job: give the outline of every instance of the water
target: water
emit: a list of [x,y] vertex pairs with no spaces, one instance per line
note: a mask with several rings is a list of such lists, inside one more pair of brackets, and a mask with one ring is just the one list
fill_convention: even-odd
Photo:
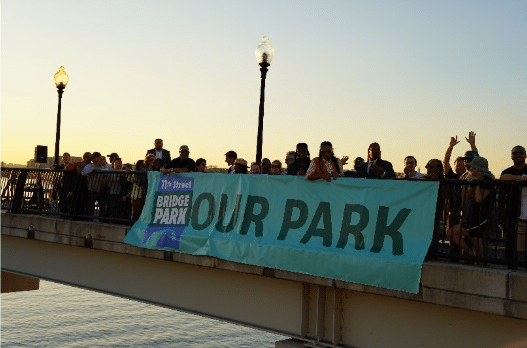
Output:
[[45,281],[40,281],[40,290],[1,294],[1,339],[2,347],[223,347],[274,347],[274,343],[287,337],[172,310],[108,295]]

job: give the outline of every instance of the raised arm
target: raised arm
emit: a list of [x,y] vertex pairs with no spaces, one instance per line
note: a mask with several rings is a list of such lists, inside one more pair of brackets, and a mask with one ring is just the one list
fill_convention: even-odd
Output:
[[449,172],[451,170],[450,161],[451,156],[454,146],[458,144],[459,142],[457,139],[457,135],[454,139],[454,137],[451,137],[450,143],[445,153],[443,162],[444,172],[445,173]]
[[465,138],[468,143],[470,144],[472,152],[473,151],[479,152],[478,151],[478,150],[475,143],[476,133],[470,130],[468,138]]

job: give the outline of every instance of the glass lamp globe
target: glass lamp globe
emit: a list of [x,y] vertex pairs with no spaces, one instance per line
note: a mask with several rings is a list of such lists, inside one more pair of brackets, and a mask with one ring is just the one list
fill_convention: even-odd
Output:
[[270,64],[274,56],[274,49],[267,36],[264,36],[261,43],[257,46],[255,51],[256,59],[259,64],[264,63]]
[[64,89],[66,86],[69,80],[69,78],[66,72],[65,73],[65,68],[62,66],[61,66],[54,76],[54,82],[57,88],[60,89]]

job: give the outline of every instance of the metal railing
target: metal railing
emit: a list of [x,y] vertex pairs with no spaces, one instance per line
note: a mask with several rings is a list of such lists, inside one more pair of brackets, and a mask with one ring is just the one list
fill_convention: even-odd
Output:
[[[505,265],[510,268],[527,268],[527,242],[525,238],[525,223],[519,220],[522,188],[527,189],[527,183],[510,181],[487,181],[471,182],[456,180],[441,180],[439,187],[436,215],[432,242],[426,259],[442,260],[479,265]],[[84,177],[74,171],[34,169],[22,169],[2,168],[1,185],[1,207],[12,213],[23,213],[42,214],[71,219],[81,219],[132,225],[139,217],[143,206],[148,184],[146,172],[94,172]],[[480,197],[476,197],[475,190],[479,190]]]
[[1,189],[1,207],[13,213],[24,213],[43,214],[73,219],[85,219],[126,224],[133,224],[137,219],[140,213],[148,185],[146,173],[136,172],[94,172],[84,177],[74,171],[35,169],[18,169],[2,168]]
[[467,182],[459,180],[442,180],[439,188],[433,239],[427,257],[429,259],[448,260],[479,265],[493,264],[504,265],[514,269],[518,267],[527,268],[527,242],[525,238],[526,227],[525,223],[519,220],[522,189],[527,190],[527,183],[522,182],[493,180]]

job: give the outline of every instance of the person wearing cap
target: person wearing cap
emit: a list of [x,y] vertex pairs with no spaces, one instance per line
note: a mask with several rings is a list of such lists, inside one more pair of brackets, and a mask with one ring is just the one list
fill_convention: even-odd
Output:
[[108,157],[109,157],[110,163],[113,169],[114,165],[113,164],[116,158],[120,158],[118,154],[114,152],[115,153],[110,153],[112,154],[105,156]]
[[306,173],[311,163],[310,154],[308,150],[308,145],[305,143],[298,143],[296,147],[296,154],[294,162],[288,165],[287,170],[287,175],[295,175],[304,176]]
[[[516,229],[516,250],[523,255],[524,261],[527,261],[527,247],[526,243],[527,223],[527,186],[519,187],[513,186],[503,190],[503,202],[507,202],[508,206],[506,211],[507,215],[505,226],[507,232],[507,236],[513,236]],[[518,145],[511,149],[511,158],[514,165],[502,171],[500,180],[527,182],[527,176],[526,149],[522,146]]]
[[237,158],[234,163],[234,173],[237,174],[245,174],[249,173],[247,171],[248,166],[247,165],[247,161],[242,158]]
[[368,150],[368,161],[366,162],[358,168],[358,177],[362,178],[387,179],[391,178],[395,178],[395,173],[393,167],[391,163],[382,159],[381,158],[381,152],[379,143],[374,142],[369,145]]
[[154,145],[155,147],[154,148],[147,151],[147,154],[152,154],[154,155],[161,160],[162,164],[162,166],[167,166],[171,162],[171,158],[170,151],[163,149],[163,140],[161,139],[155,139]]
[[194,172],[197,170],[195,162],[193,159],[189,158],[189,147],[186,145],[181,145],[179,151],[179,157],[175,158],[169,163],[167,167],[161,168],[161,173],[166,174],[170,172],[174,173],[189,172]]
[[445,153],[443,163],[444,170],[446,178],[451,179],[460,179],[462,175],[466,173],[466,163],[470,162],[474,157],[478,156],[478,150],[475,143],[476,133],[471,131],[465,139],[470,144],[471,150],[466,152],[464,156],[457,157],[454,163],[455,165],[455,170],[452,170],[450,163],[451,154],[454,146],[458,144],[457,136],[451,138],[449,145]]
[[225,157],[225,162],[229,165],[228,172],[228,174],[234,174],[234,164],[237,158],[237,154],[236,152],[231,150],[226,153],[225,152],[226,159]]
[[[483,256],[484,251],[483,242],[484,233],[490,230],[497,221],[493,221],[493,216],[492,212],[493,204],[492,185],[463,185],[462,194],[464,201],[463,219],[461,223],[452,227],[447,230],[447,235],[451,243],[457,244],[467,253],[471,253],[474,255]],[[475,157],[471,162],[467,164],[468,171],[465,180],[469,182],[484,180],[494,180],[494,175],[488,170],[488,161],[482,157]]]

